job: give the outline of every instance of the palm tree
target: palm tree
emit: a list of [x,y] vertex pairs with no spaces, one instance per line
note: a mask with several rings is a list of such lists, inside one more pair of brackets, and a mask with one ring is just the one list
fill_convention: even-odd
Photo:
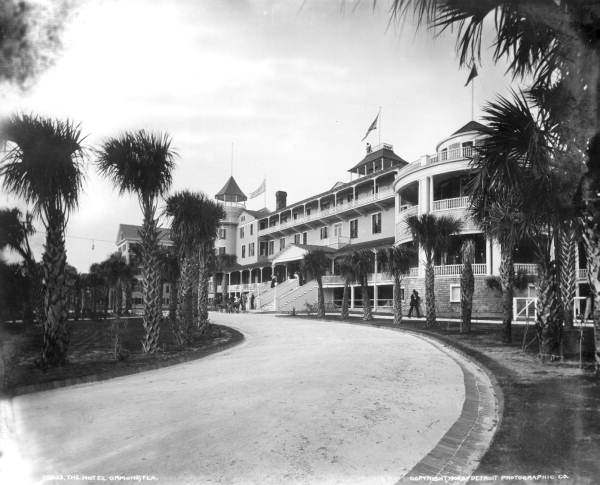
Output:
[[377,255],[378,261],[384,270],[392,275],[394,281],[393,298],[394,324],[398,325],[402,323],[402,309],[401,288],[402,280],[409,271],[411,264],[415,258],[416,254],[413,248],[405,245],[400,245],[392,247],[378,250]]
[[[197,303],[198,319],[196,323],[202,334],[208,329],[208,280],[210,272],[213,247],[220,221],[226,216],[221,205],[211,200],[202,193],[195,193],[185,190],[174,194],[168,198],[165,213],[172,218],[171,228],[173,237],[179,250],[181,262],[181,276],[179,313],[181,318],[189,319],[189,312],[184,309],[189,305],[188,298],[195,299],[195,290],[198,297]],[[197,283],[194,282],[197,269]],[[189,328],[185,323],[184,328]]]
[[70,121],[56,120],[33,115],[19,114],[5,120],[0,129],[0,140],[9,143],[9,147],[0,167],[0,172],[5,190],[23,198],[32,208],[34,214],[40,218],[46,232],[45,248],[42,258],[45,288],[44,295],[42,365],[59,365],[66,362],[69,338],[67,326],[65,275],[66,255],[64,235],[70,213],[77,208],[83,179],[82,164],[84,153],[80,128]]
[[356,276],[354,272],[354,267],[350,257],[347,255],[340,258],[337,264],[338,270],[344,281],[343,295],[341,309],[340,318],[343,320],[348,320],[349,316],[349,289],[350,283],[356,280]]
[[306,253],[302,261],[302,270],[305,274],[309,274],[316,279],[318,287],[318,302],[317,318],[325,318],[325,307],[322,278],[330,266],[330,261],[323,250],[317,249]]
[[0,252],[7,248],[16,252],[22,259],[24,264],[26,284],[24,290],[26,295],[25,300],[24,317],[24,321],[28,323],[33,323],[34,319],[34,309],[36,306],[36,300],[41,300],[42,296],[41,280],[38,270],[29,242],[29,238],[35,231],[32,223],[34,215],[28,212],[24,216],[18,208],[7,209],[7,207],[0,210]]
[[354,280],[361,285],[361,289],[363,313],[362,319],[365,321],[373,320],[371,303],[368,290],[368,280],[369,274],[373,273],[374,269],[374,253],[370,250],[365,249],[361,250],[356,250],[349,255],[349,261],[353,268]]
[[471,329],[471,323],[474,288],[474,276],[472,266],[475,259],[475,244],[473,240],[469,239],[464,241],[461,247],[462,262],[463,266],[461,276],[461,325],[460,329],[461,333],[469,333]]
[[[224,272],[226,269],[230,268],[235,265],[237,261],[237,257],[232,254],[219,254],[214,256],[211,260],[211,268],[213,272],[213,279],[215,300],[217,293],[217,274],[220,272]],[[224,300],[227,294],[227,285],[228,283],[224,273],[223,273],[221,287],[222,291],[223,299]]]
[[144,352],[153,353],[157,351],[162,315],[162,293],[158,255],[159,249],[159,235],[156,211],[159,200],[170,188],[172,181],[172,172],[176,155],[171,146],[171,139],[167,134],[151,133],[144,130],[134,132],[127,132],[103,142],[97,153],[97,164],[99,172],[110,179],[121,193],[132,193],[137,195],[143,216],[143,223],[140,230],[144,312],[143,323],[145,334],[142,344]]
[[434,288],[434,255],[444,253],[449,247],[451,236],[459,232],[462,226],[461,221],[448,216],[437,217],[431,214],[423,214],[420,216],[412,216],[407,219],[407,223],[411,230],[414,242],[425,252],[425,289],[426,311],[426,326],[433,326],[436,322],[435,297]]
[[205,333],[209,329],[208,310],[208,286],[211,268],[210,261],[214,248],[214,244],[221,221],[226,215],[222,205],[210,199],[202,194],[199,204],[201,216],[200,220],[199,233],[198,257],[197,261],[198,275],[198,306],[198,321],[197,325],[201,333]]

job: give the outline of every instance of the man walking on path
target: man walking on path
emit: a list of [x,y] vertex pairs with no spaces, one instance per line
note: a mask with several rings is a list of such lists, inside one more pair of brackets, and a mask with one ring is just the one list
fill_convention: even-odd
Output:
[[417,290],[413,290],[413,291],[410,298],[410,307],[408,315],[410,317],[414,316],[413,315],[413,310],[417,311],[416,312],[416,316],[420,318],[420,298],[418,293]]

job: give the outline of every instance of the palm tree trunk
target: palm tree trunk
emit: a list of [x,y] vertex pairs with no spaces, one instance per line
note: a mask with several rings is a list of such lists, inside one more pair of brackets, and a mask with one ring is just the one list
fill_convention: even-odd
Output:
[[575,229],[573,224],[567,224],[559,231],[559,288],[563,311],[563,317],[566,327],[572,328],[573,324],[573,301],[576,294],[577,281],[576,266],[576,238]]
[[394,324],[399,326],[402,322],[402,310],[401,287],[401,279],[398,275],[394,275],[393,300]]
[[348,280],[345,280],[344,283],[343,296],[341,308],[341,315],[340,315],[342,320],[348,320],[349,316],[349,301],[348,303],[349,297],[348,299],[349,285]]
[[43,342],[41,361],[43,366],[51,365],[52,366],[65,364],[66,360],[69,341],[69,334],[66,324],[67,317],[65,276],[66,254],[64,239],[62,229],[63,225],[61,220],[59,225],[48,223],[45,248],[42,262],[43,266],[45,286],[44,299]]
[[208,293],[209,275],[210,273],[207,267],[206,255],[206,251],[202,249],[200,256],[198,263],[199,263],[198,270],[198,316],[197,325],[202,335],[209,329],[208,310]]
[[553,355],[558,355],[561,335],[560,308],[560,304],[558,297],[556,267],[553,261],[542,261],[538,266],[538,286],[537,319],[536,324],[540,346],[540,350],[542,357]]
[[427,260],[425,267],[425,289],[426,311],[426,327],[430,327],[435,326],[436,322],[435,295],[435,282],[433,262],[432,260]]
[[142,321],[145,333],[142,343],[143,352],[154,353],[160,349],[158,344],[160,332],[160,327],[162,316],[162,297],[160,271],[160,263],[158,255],[158,233],[156,221],[150,215],[145,214],[143,225],[140,231],[141,243],[143,295],[144,312]]
[[321,319],[325,318],[325,307],[323,289],[322,278],[321,276],[317,276],[318,292],[318,301],[317,318]]
[[595,353],[595,364],[597,373],[600,369],[600,321],[598,318],[600,306],[600,225],[594,225],[590,222],[585,228],[584,233],[584,238],[588,267],[588,279],[593,296],[594,301],[593,305],[594,311],[592,314],[594,329]]
[[365,277],[361,286],[362,288],[363,315],[363,321],[369,321],[373,319],[371,305],[369,296],[368,291],[368,284]]
[[193,264],[189,257],[183,257],[180,266],[180,277],[178,282],[176,315],[174,329],[174,334],[177,345],[181,346],[188,340],[193,323],[192,294],[192,289],[194,281],[193,268]]
[[504,334],[503,335],[503,341],[506,343],[511,343],[512,339],[512,327],[513,297],[514,271],[512,251],[513,248],[507,245],[501,244],[501,260],[499,270],[500,279],[502,291],[503,325]]
[[463,263],[463,268],[461,276],[461,324],[460,333],[468,333],[471,331],[472,305],[474,289],[474,277],[471,262],[468,261]]

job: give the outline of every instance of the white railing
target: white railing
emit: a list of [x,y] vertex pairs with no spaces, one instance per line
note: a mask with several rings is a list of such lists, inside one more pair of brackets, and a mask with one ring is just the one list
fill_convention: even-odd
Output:
[[535,297],[513,297],[513,320],[524,319],[532,319],[535,321],[537,317],[537,310],[536,308],[538,299]]
[[468,208],[469,198],[468,196],[463,196],[461,197],[447,199],[435,200],[433,203],[433,211],[438,211],[455,209],[460,208]]
[[533,263],[514,263],[514,269],[515,273],[519,272],[524,273],[528,275],[537,275],[537,264]]
[[[434,274],[437,276],[458,276],[462,274],[463,264],[456,264],[454,265],[446,265],[434,266]],[[487,274],[487,265],[485,264],[477,263],[472,265],[473,275],[483,275]]]
[[587,268],[579,268],[577,271],[577,276],[579,280],[587,280],[588,276],[588,272]]
[[389,189],[387,190],[381,190],[375,194],[371,194],[365,197],[355,199],[349,202],[337,204],[336,206],[323,210],[313,212],[309,215],[302,216],[295,219],[292,218],[281,224],[276,224],[258,231],[264,233],[281,230],[292,227],[296,225],[320,219],[327,216],[337,214],[356,207],[360,207],[364,205],[394,196],[393,190]]
[[466,147],[462,147],[441,151],[436,154],[437,155],[428,156],[426,163],[427,165],[434,164],[440,162],[458,160],[464,159],[468,159],[473,157],[473,147],[468,146]]

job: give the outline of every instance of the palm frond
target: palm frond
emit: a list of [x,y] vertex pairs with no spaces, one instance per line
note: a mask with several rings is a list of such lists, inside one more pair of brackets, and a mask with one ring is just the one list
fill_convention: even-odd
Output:
[[172,183],[172,173],[177,155],[176,151],[171,146],[172,140],[168,134],[151,132],[144,130],[133,132],[125,132],[115,137],[105,140],[96,152],[98,172],[112,181],[121,194],[126,193],[136,193],[142,204],[150,204],[168,191]]
[[3,179],[3,188],[31,204],[36,214],[61,213],[68,217],[69,212],[77,207],[84,177],[82,165],[86,150],[83,146],[84,139],[79,125],[69,120],[62,120],[47,118],[35,115],[17,114],[5,120],[0,126],[0,142],[7,144],[7,151],[0,165],[0,175]]
[[325,252],[319,249],[315,249],[317,250],[312,250],[305,254],[301,263],[303,272],[311,274],[313,277],[317,278],[323,276],[326,272],[330,266],[330,261]]

